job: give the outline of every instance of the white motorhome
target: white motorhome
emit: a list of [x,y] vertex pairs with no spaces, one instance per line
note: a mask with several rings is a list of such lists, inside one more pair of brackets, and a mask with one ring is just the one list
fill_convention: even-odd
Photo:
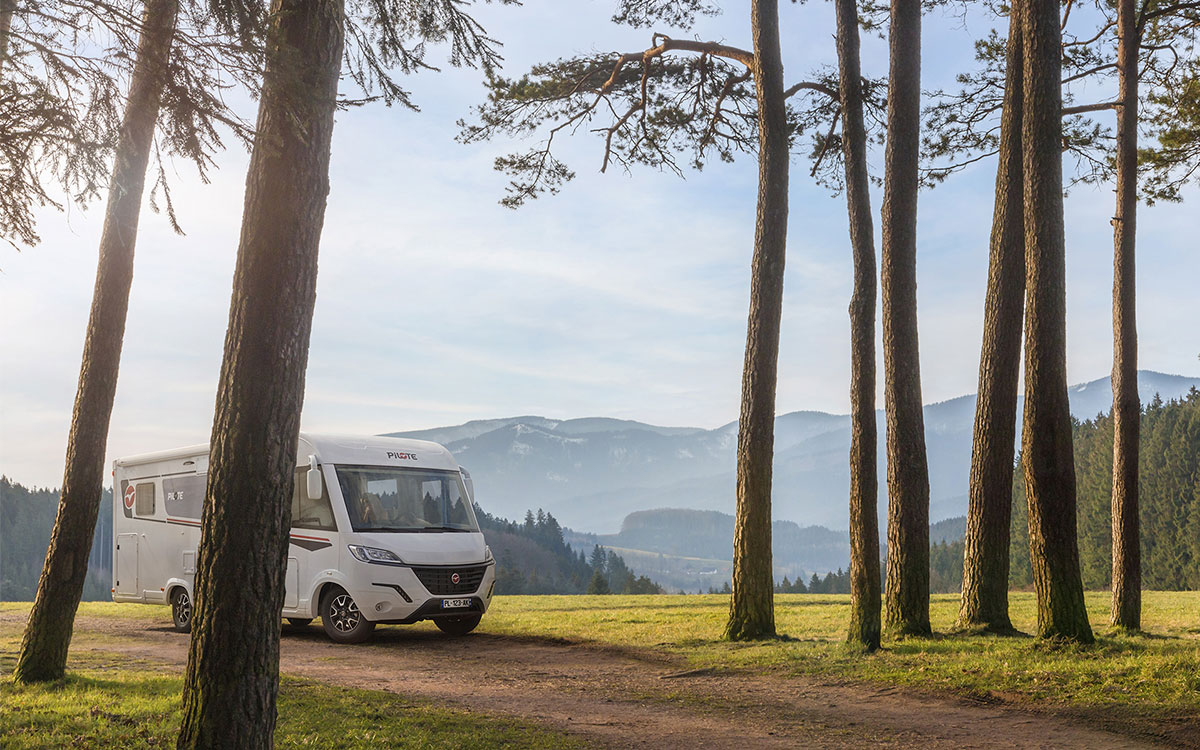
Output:
[[[306,625],[319,616],[326,632],[335,642],[362,642],[379,623],[407,624],[430,619],[447,635],[464,635],[474,629],[491,602],[496,564],[474,517],[470,476],[444,447],[433,442],[379,437],[335,436],[300,433],[282,615],[294,625]],[[113,470],[114,488],[120,501],[114,502],[113,601],[170,604],[177,629],[190,630],[196,559],[209,458],[207,444],[115,460]]]

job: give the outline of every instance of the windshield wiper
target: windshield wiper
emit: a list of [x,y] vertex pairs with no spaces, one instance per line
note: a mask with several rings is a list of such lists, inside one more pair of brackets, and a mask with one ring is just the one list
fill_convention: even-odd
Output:
[[381,532],[462,532],[471,533],[477,530],[468,528],[444,526],[410,527],[400,527],[375,526],[356,529],[359,533]]
[[420,527],[399,527],[377,526],[373,526],[356,529],[355,530],[361,533],[380,532],[418,532],[426,530]]

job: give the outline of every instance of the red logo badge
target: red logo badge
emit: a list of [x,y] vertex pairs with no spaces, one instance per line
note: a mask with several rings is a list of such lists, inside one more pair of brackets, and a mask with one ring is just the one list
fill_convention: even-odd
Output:
[[460,582],[460,577],[459,573],[456,572],[452,574],[451,579],[452,583],[457,584]]
[[135,486],[131,484],[126,489],[123,496],[123,501],[126,508],[132,509],[135,503],[136,493]]

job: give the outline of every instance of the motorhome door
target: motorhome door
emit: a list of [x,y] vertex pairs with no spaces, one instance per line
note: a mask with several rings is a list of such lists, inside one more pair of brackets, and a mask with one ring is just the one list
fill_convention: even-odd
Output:
[[116,537],[116,575],[115,588],[117,594],[135,596],[139,594],[137,577],[138,567],[138,534],[121,534]]

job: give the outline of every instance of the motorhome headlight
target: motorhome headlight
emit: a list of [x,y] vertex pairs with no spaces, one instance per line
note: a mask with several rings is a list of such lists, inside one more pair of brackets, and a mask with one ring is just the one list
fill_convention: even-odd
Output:
[[348,548],[352,555],[360,561],[371,563],[400,564],[404,562],[394,553],[386,549],[350,544]]
[[485,553],[484,557],[486,562],[494,561],[494,556],[489,546],[485,544]]

